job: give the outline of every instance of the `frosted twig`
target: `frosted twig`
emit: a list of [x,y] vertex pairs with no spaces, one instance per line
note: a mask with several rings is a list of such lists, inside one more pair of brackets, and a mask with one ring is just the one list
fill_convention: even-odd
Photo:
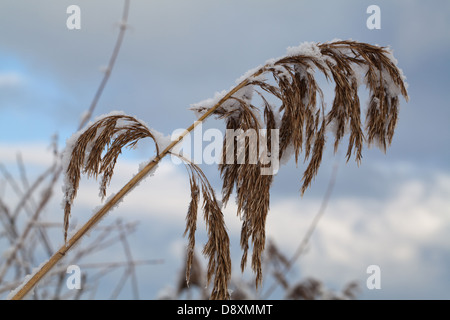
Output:
[[97,90],[89,108],[81,120],[78,129],[79,130],[85,126],[88,122],[91,117],[96,106],[110,77],[112,71],[121,47],[127,27],[128,16],[129,10],[130,0],[125,0],[124,5],[120,27],[119,35],[118,36],[111,56],[103,78]]

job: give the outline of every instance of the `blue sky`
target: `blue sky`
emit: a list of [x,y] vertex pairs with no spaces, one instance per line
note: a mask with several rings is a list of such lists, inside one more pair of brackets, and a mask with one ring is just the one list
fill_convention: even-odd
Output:
[[[303,166],[289,163],[281,169],[274,182],[267,229],[268,235],[290,255],[300,241],[319,206],[336,158],[340,158],[338,178],[330,204],[314,235],[306,255],[302,257],[293,272],[293,277],[315,276],[334,288],[339,288],[347,281],[358,279],[364,287],[367,265],[376,264],[381,266],[383,286],[381,290],[362,289],[361,298],[431,298],[450,299],[450,272],[447,267],[450,260],[450,151],[449,64],[450,46],[450,3],[446,1],[255,1],[131,1],[128,30],[113,73],[94,115],[120,110],[142,119],[152,127],[169,135],[174,129],[188,127],[196,118],[189,109],[190,104],[212,97],[216,91],[227,89],[245,72],[270,58],[282,56],[288,47],[307,41],[325,42],[336,38],[356,40],[391,47],[407,79],[410,102],[401,101],[399,124],[391,147],[385,155],[377,149],[364,149],[360,168],[352,161],[346,164],[341,153],[334,157],[329,144],[318,177],[302,199],[299,194]],[[45,1],[3,0],[0,4],[0,162],[15,171],[15,152],[21,152],[28,166],[38,169],[50,164],[51,155],[47,148],[53,134],[58,133],[60,148],[76,129],[81,115],[89,106],[102,76],[101,68],[106,65],[116,38],[123,1]],[[141,221],[132,246],[140,258],[164,258],[166,264],[142,269],[140,275],[142,296],[151,299],[166,285],[175,285],[174,272],[180,269],[183,256],[184,217],[188,203],[188,182],[184,169],[167,162],[117,209],[108,218],[120,216]],[[153,155],[153,150],[140,149],[127,153],[111,186],[112,192],[136,172],[138,163]],[[73,212],[81,217],[98,205],[96,185],[87,183],[82,187]],[[238,259],[240,254],[238,239],[240,225],[231,203],[225,214],[233,240],[232,255]],[[381,8],[381,30],[370,30],[366,27],[367,7],[375,3]],[[81,30],[68,30],[66,8],[73,3],[81,7]],[[59,205],[62,195],[56,192],[55,200],[46,213],[57,221],[61,214]],[[220,185],[215,167],[204,167],[217,189]],[[209,119],[207,126],[224,128],[218,120]],[[324,84],[324,91],[332,93],[333,86]],[[239,276],[237,259],[234,273]]]

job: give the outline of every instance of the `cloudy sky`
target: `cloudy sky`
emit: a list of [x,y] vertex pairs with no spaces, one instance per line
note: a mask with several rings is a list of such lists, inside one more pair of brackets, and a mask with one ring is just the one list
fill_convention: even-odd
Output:
[[[347,164],[341,152],[334,156],[328,144],[320,171],[312,186],[302,198],[299,193],[304,165],[291,162],[281,168],[274,182],[266,234],[289,256],[293,255],[320,206],[334,166],[338,165],[337,178],[330,201],[305,254],[301,257],[290,275],[292,279],[317,278],[333,289],[339,289],[349,281],[358,280],[361,286],[359,297],[363,299],[450,299],[450,150],[449,65],[450,47],[450,3],[446,1],[286,1],[262,0],[230,1],[180,0],[154,1],[132,0],[129,14],[129,26],[113,73],[95,112],[96,116],[118,109],[143,120],[158,131],[169,134],[175,129],[188,127],[196,119],[189,106],[233,85],[242,74],[271,58],[283,55],[288,47],[307,41],[324,42],[336,39],[349,39],[391,47],[407,79],[410,102],[401,101],[399,121],[392,145],[385,155],[377,149],[364,149],[362,164],[358,167],[352,160]],[[32,2],[21,0],[1,0],[0,5],[0,160],[13,174],[17,174],[16,155],[20,151],[32,177],[51,164],[52,155],[48,147],[54,134],[58,134],[60,148],[64,148],[66,139],[76,131],[80,117],[89,106],[102,77],[118,33],[123,1],[41,0]],[[143,267],[139,271],[141,297],[152,299],[166,286],[175,284],[182,262],[186,241],[183,237],[185,215],[189,201],[189,186],[185,169],[166,160],[161,165],[155,175],[144,182],[109,216],[139,221],[138,230],[132,239],[134,256],[144,259],[164,259],[165,264]],[[136,150],[126,153],[121,159],[111,185],[111,192],[117,191],[138,169],[138,164],[153,155],[154,150],[145,143]],[[82,220],[100,203],[95,184],[84,180],[72,214]],[[224,212],[231,237],[235,277],[240,277],[238,266],[240,222],[232,200]],[[370,30],[366,27],[367,7],[375,3],[381,8],[381,30]],[[66,8],[74,3],[81,8],[81,30],[68,30]],[[379,265],[381,272],[381,290],[369,290],[366,285],[368,265]],[[61,219],[59,187],[51,204],[46,211],[49,219]],[[219,189],[220,183],[215,166],[203,166],[213,185]],[[206,126],[223,129],[223,123],[210,118]],[[324,91],[332,93],[333,87],[324,83]],[[199,221],[199,231],[205,230],[203,221]],[[362,104],[368,98],[361,90]]]

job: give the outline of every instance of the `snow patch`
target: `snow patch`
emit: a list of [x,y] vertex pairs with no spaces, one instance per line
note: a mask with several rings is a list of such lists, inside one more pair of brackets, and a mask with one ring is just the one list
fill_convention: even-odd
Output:
[[293,47],[289,47],[288,46],[286,55],[289,57],[296,56],[305,56],[315,58],[320,60],[322,59],[322,55],[320,49],[315,42],[304,42],[299,45],[300,46]]

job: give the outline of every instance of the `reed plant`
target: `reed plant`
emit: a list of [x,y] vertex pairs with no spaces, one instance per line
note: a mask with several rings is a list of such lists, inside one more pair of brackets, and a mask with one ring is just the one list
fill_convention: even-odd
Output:
[[[148,175],[153,173],[160,161],[168,155],[178,156],[184,161],[189,174],[191,199],[187,209],[185,233],[188,239],[186,270],[186,281],[189,282],[194,261],[195,237],[199,207],[201,207],[209,238],[202,251],[208,260],[206,276],[208,283],[213,283],[210,299],[230,299],[228,287],[231,277],[230,243],[222,211],[235,191],[238,213],[242,221],[240,245],[242,249],[241,270],[245,267],[251,249],[251,267],[256,276],[256,287],[262,283],[262,256],[266,243],[266,219],[270,206],[270,192],[274,174],[261,174],[266,165],[259,161],[255,165],[246,159],[244,163],[230,163],[223,161],[218,167],[222,181],[221,200],[216,195],[207,178],[198,165],[173,150],[196,126],[212,116],[224,120],[227,129],[238,130],[279,130],[278,158],[287,159],[292,155],[297,163],[303,159],[307,166],[301,178],[300,194],[304,193],[312,183],[320,167],[328,133],[334,137],[334,152],[348,135],[346,157],[348,162],[353,156],[357,163],[361,163],[364,144],[376,144],[384,153],[392,141],[399,114],[400,95],[408,99],[405,78],[389,48],[353,41],[336,40],[324,43],[304,43],[297,47],[288,48],[286,55],[270,60],[239,78],[235,86],[209,99],[191,106],[199,118],[171,143],[164,143],[156,132],[140,120],[125,114],[114,113],[98,118],[73,135],[66,148],[64,157],[65,191],[64,229],[65,244],[24,283],[13,295],[12,299],[20,299],[32,289],[46,273],[114,207]],[[107,199],[103,206],[72,236],[68,237],[68,230],[72,205],[76,197],[81,175],[85,174],[89,177],[100,178],[100,195],[105,198],[107,188],[114,172],[116,161],[123,148],[135,146],[138,141],[148,137],[155,142],[156,155],[119,191]],[[323,92],[316,77],[317,72],[321,73],[329,83],[334,83],[334,98],[329,109],[326,105]],[[364,84],[369,94],[369,101],[366,113],[362,115],[358,90]],[[268,152],[274,152],[270,139],[265,147]],[[227,150],[229,141],[223,140],[223,151]],[[253,97],[259,97],[262,105],[256,105]],[[247,142],[244,147],[247,154],[251,147]],[[239,150],[233,149],[235,157]]]

